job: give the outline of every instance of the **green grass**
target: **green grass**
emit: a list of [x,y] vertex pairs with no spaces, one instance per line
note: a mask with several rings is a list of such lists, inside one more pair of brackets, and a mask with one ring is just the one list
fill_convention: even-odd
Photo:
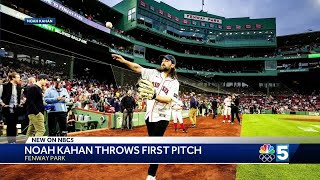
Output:
[[[251,137],[256,136],[264,137],[277,136],[320,136],[320,132],[320,128],[316,128],[311,125],[320,125],[320,122],[307,122],[284,120],[280,120],[283,118],[298,117],[293,115],[243,115],[243,124],[241,132],[241,136]],[[238,165],[237,170],[237,180],[256,180],[260,179],[267,180],[320,180],[320,165],[308,165],[304,164],[300,165],[270,165]],[[309,128],[313,128],[319,132],[305,132],[297,127]]]
[[320,122],[313,122],[282,120],[280,119],[284,118],[288,118],[292,117],[295,118],[300,117],[297,115],[244,115],[243,118],[243,125],[241,131],[241,136],[283,136],[320,136],[320,128],[314,128],[314,129],[319,131],[319,132],[307,132],[303,131],[296,127],[312,127],[312,125],[320,125]]

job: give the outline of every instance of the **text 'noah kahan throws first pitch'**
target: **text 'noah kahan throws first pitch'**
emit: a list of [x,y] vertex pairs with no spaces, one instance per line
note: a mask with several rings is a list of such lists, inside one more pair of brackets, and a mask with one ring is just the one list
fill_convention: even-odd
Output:
[[[112,54],[113,58],[129,67],[129,68],[137,73],[141,74],[141,78],[138,82],[138,93],[141,98],[147,99],[147,107],[145,119],[149,136],[163,136],[166,129],[169,123],[171,115],[171,103],[179,101],[179,83],[177,79],[176,70],[176,60],[174,56],[170,55],[165,55],[158,57],[162,59],[162,62],[160,67],[156,69],[149,69],[141,67],[140,65],[126,60],[121,56],[116,54]],[[152,164],[149,166],[147,180],[155,180],[156,173],[158,168],[158,164]]]

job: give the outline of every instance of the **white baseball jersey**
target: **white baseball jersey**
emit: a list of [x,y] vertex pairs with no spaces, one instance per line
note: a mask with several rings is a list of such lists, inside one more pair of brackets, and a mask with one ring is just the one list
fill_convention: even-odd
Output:
[[224,103],[225,107],[231,107],[231,99],[229,98],[225,98]]
[[[177,101],[179,102],[172,102],[171,106],[173,111],[181,111],[183,106],[183,105],[182,101]],[[180,110],[174,110],[178,108]]]
[[[156,91],[157,95],[162,96],[166,96],[176,100],[178,97],[179,87],[179,83],[177,79],[173,79],[170,77],[164,77],[163,73],[162,73],[155,69],[150,69],[142,68],[142,78],[152,82]],[[149,122],[157,122],[161,120],[165,120],[170,121],[171,113],[171,104],[161,103],[157,101],[153,100],[147,100],[146,113],[145,119],[149,118]]]

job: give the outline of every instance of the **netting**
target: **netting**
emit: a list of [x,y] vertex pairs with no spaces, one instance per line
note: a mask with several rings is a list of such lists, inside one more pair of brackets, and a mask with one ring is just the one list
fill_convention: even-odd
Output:
[[130,88],[130,87],[134,88],[134,87],[141,75],[131,70],[126,69],[119,67],[111,65],[110,67],[111,67],[113,74],[114,79],[117,86],[124,87],[126,87]]

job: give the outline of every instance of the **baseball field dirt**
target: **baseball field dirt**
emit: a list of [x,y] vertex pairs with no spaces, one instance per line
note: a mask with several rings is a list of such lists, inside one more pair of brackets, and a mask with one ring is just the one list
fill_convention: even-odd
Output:
[[[139,165],[134,164],[126,165],[107,165],[101,164],[97,165],[91,164],[49,165],[45,163],[40,165],[0,165],[1,180],[45,179],[72,179],[76,180],[89,179],[104,179],[121,180],[125,179],[132,180],[142,180],[146,178],[147,174],[147,170],[149,165],[145,164]],[[190,180],[198,179],[201,180],[206,180],[225,179],[232,180],[236,178],[236,165],[171,165],[161,164],[157,172],[157,180]],[[187,128],[188,133],[176,132],[174,130],[172,120],[170,123],[166,131],[165,136],[180,136],[184,137],[197,136],[240,136],[241,127],[236,121],[234,125],[228,124],[230,123],[223,124],[221,115],[214,121],[211,116],[208,117],[197,117],[197,128]],[[133,131],[110,130],[98,130],[87,132],[75,133],[70,136],[147,136],[147,130],[145,126],[143,127],[136,127]],[[186,127],[190,127],[190,122],[189,118],[184,120]]]

